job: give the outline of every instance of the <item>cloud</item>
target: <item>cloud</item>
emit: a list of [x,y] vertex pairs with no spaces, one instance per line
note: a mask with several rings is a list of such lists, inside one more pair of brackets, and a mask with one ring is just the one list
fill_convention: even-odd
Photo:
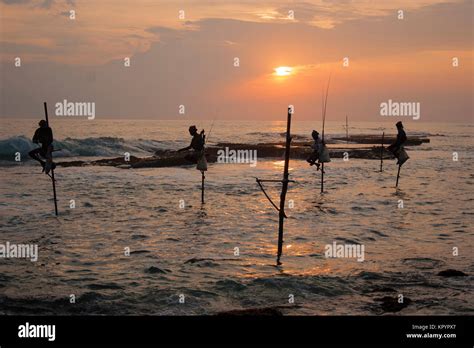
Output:
[[[0,67],[4,82],[0,87],[1,115],[34,116],[43,100],[96,101],[98,118],[109,116],[167,118],[180,117],[177,112],[179,104],[185,104],[188,118],[207,117],[219,108],[229,118],[274,118],[291,101],[297,103],[300,115],[311,115],[320,91],[320,84],[327,79],[329,64],[336,70],[331,105],[333,115],[345,115],[349,107],[351,114],[366,118],[373,113],[374,105],[395,96],[423,101],[424,109],[435,118],[442,119],[447,109],[455,110],[457,116],[470,115],[469,78],[472,67],[472,37],[470,31],[472,2],[430,6],[408,13],[405,20],[399,21],[395,15],[348,20],[330,29],[319,28],[306,23],[266,23],[217,18],[194,20],[192,31],[181,25],[176,28],[157,25],[144,29],[145,37],[153,42],[148,50],[131,55],[131,67],[124,67],[123,60],[125,54],[103,64],[91,66],[28,61],[20,68],[15,68],[10,61]],[[88,38],[79,36],[77,41],[69,39],[58,41],[50,50],[57,54],[86,50],[90,46]],[[280,84],[269,77],[276,66],[293,66],[297,73]],[[453,75],[449,64],[451,51],[459,51],[464,65],[459,70],[459,74]],[[11,43],[7,47],[11,55],[17,50],[40,49],[33,46],[15,47]],[[341,70],[342,57],[350,57],[351,69]],[[125,31],[124,40],[143,33]],[[240,62],[240,67],[233,66],[236,56]]]
[[20,55],[24,53],[31,53],[36,54],[40,53],[42,54],[46,54],[51,50],[47,47],[37,45],[27,44],[19,44],[15,42],[10,42],[2,41],[0,44],[3,53],[8,53],[18,55]]
[[7,5],[20,5],[25,4],[30,2],[32,0],[0,0],[2,2]]
[[75,6],[75,0],[64,0],[60,1],[50,0],[0,0],[0,2],[2,2],[7,5],[19,5],[32,4],[35,6],[45,9],[49,9],[56,3],[61,3],[72,6]]

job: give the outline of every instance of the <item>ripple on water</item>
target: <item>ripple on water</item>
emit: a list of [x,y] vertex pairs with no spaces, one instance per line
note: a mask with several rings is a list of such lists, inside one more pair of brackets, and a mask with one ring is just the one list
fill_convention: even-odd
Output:
[[385,276],[380,273],[373,272],[367,271],[362,271],[356,274],[356,278],[359,278],[367,280],[381,280],[386,278]]
[[131,251],[130,254],[139,254],[150,253],[150,251],[146,250],[137,250],[135,251]]
[[215,262],[217,260],[211,259],[192,259],[187,261],[186,260],[185,264],[191,264],[197,267],[218,267],[219,265],[219,263]]
[[156,274],[165,274],[171,271],[169,270],[162,269],[154,266],[148,267],[150,268],[145,269],[145,273]]
[[87,285],[88,288],[92,290],[107,290],[105,289],[119,290],[123,289],[123,287],[115,283],[95,283]]
[[387,237],[389,236],[379,231],[371,229],[369,229],[369,233],[370,232],[377,235],[381,237]]
[[132,235],[131,238],[133,240],[141,240],[148,239],[149,237],[145,235],[141,234],[135,234],[137,235]]
[[352,206],[351,208],[353,211],[364,212],[378,210],[374,207],[363,207],[358,205],[356,206]]
[[315,296],[313,295],[334,297],[346,294],[352,291],[347,285],[347,283],[342,277],[314,276],[294,276],[288,275],[283,277],[279,276],[268,278],[256,278],[246,285],[250,291],[259,293],[262,297],[274,298],[275,292],[279,294],[284,293],[293,293],[290,291],[298,291],[298,293],[307,295],[308,296]]
[[439,267],[445,264],[443,261],[435,259],[427,258],[406,258],[401,261],[404,265],[407,265],[413,267],[417,269],[434,269]]
[[352,239],[341,237],[336,237],[333,239],[339,241],[349,244],[362,244],[359,241]]
[[224,279],[226,280],[220,280],[215,283],[215,287],[219,290],[228,291],[239,291],[243,290],[247,288],[247,286],[234,280],[228,279]]

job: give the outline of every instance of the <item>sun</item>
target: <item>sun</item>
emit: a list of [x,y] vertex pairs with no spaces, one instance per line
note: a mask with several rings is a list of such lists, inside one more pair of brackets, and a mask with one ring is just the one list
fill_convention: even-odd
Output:
[[287,76],[291,74],[293,70],[291,67],[283,66],[281,66],[274,69],[275,71],[275,75],[278,76]]

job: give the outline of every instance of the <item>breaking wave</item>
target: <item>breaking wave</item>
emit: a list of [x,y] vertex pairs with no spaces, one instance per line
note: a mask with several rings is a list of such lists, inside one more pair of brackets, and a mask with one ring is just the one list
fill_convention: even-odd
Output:
[[[169,141],[161,141],[140,139],[134,140],[126,140],[122,138],[110,137],[98,137],[96,138],[86,138],[82,139],[68,138],[54,142],[54,147],[61,150],[55,152],[54,157],[94,157],[123,156],[124,152],[128,152],[132,155],[138,156],[149,155],[160,149],[167,149],[176,148],[177,143]],[[0,160],[10,161],[14,161],[16,152],[21,153],[22,158],[28,158],[28,152],[37,147],[31,140],[24,136],[16,136],[4,140],[0,140]]]

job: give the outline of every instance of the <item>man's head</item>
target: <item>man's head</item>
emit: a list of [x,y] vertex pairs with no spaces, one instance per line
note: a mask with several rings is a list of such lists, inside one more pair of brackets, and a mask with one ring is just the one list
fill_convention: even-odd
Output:
[[317,139],[319,135],[319,134],[315,129],[314,131],[313,129],[312,134],[313,139]]
[[47,122],[44,120],[40,120],[38,124],[40,127],[45,127],[47,126]]
[[193,125],[189,127],[189,133],[193,136],[197,133],[197,129],[195,125]]
[[399,121],[396,123],[396,127],[399,129],[403,129],[403,125],[401,121]]

